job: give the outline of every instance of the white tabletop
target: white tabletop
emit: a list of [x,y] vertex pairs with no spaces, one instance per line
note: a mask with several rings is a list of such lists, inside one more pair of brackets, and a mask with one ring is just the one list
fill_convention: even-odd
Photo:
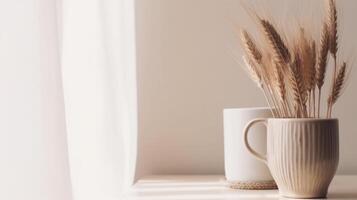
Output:
[[[164,176],[153,176],[144,178],[137,182],[130,190],[125,200],[224,200],[222,199],[249,200],[280,199],[286,199],[284,198],[279,198],[278,191],[276,190],[235,190],[227,187],[224,176],[213,175],[205,176],[170,176],[166,175]],[[329,187],[328,199],[337,200],[357,200],[357,176],[349,176],[346,175],[342,176],[336,176]]]

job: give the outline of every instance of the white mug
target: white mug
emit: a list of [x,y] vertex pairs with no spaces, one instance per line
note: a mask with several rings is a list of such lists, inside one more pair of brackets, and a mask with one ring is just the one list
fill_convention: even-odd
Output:
[[[224,109],[224,145],[225,175],[230,187],[237,189],[275,189],[276,185],[272,177],[268,168],[264,163],[260,162],[250,155],[249,151],[245,147],[243,137],[243,130],[248,122],[256,118],[270,118],[272,115],[270,108],[264,107],[259,107],[255,108],[242,108]],[[266,128],[263,126],[258,126],[251,129],[249,140],[251,145],[260,153],[265,154],[266,152]]]

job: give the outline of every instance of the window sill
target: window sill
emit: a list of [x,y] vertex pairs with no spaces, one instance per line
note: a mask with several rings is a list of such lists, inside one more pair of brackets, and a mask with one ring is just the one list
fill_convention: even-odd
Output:
[[[144,200],[148,199],[153,200],[202,200],[225,199],[254,200],[275,199],[279,199],[278,190],[234,190],[227,187],[224,176],[220,175],[164,175],[162,176],[151,176],[140,179],[130,190],[125,199],[126,200]],[[357,199],[357,175],[339,175],[335,177],[330,186],[328,195],[328,199],[332,200],[349,199]]]

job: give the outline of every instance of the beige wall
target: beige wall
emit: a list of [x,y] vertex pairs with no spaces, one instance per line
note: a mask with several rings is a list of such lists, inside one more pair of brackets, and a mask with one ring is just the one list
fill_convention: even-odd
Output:
[[[242,9],[241,2],[247,3],[247,1],[229,0],[137,0],[136,10],[137,24],[137,30],[139,105],[139,139],[138,176],[145,174],[172,173],[223,173],[223,143],[222,108],[231,107],[265,106],[263,97],[241,68],[234,60],[240,53],[237,38],[235,34],[239,25],[254,31],[254,26],[247,15]],[[349,88],[340,100],[336,108],[336,116],[340,118],[341,132],[341,151],[339,172],[344,173],[357,173],[357,133],[355,129],[357,108],[356,103],[357,75],[355,74],[349,79]],[[272,16],[279,18],[303,13],[313,13],[310,15],[303,15],[303,19],[311,18],[312,28],[318,30],[319,26],[322,1],[268,0],[264,1],[250,1],[261,13],[273,13]],[[338,6],[345,12],[340,15],[344,20],[341,26],[343,39],[342,44],[348,49],[357,44],[355,37],[357,30],[355,25],[357,1],[351,0],[338,0]],[[353,58],[355,51],[347,53],[348,58]],[[290,20],[285,24],[291,24]]]

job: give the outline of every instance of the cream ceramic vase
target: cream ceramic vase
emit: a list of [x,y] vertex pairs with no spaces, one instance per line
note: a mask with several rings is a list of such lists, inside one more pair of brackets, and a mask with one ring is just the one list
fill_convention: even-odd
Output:
[[[285,197],[294,198],[326,198],[329,185],[335,174],[338,165],[339,155],[339,146],[338,119],[288,119],[270,118],[268,119],[256,119],[248,123],[244,131],[244,139],[245,145],[249,152],[257,158],[267,164],[278,186],[280,195]],[[262,155],[256,152],[250,145],[248,139],[248,132],[251,126],[259,122],[267,125],[267,155]]]

